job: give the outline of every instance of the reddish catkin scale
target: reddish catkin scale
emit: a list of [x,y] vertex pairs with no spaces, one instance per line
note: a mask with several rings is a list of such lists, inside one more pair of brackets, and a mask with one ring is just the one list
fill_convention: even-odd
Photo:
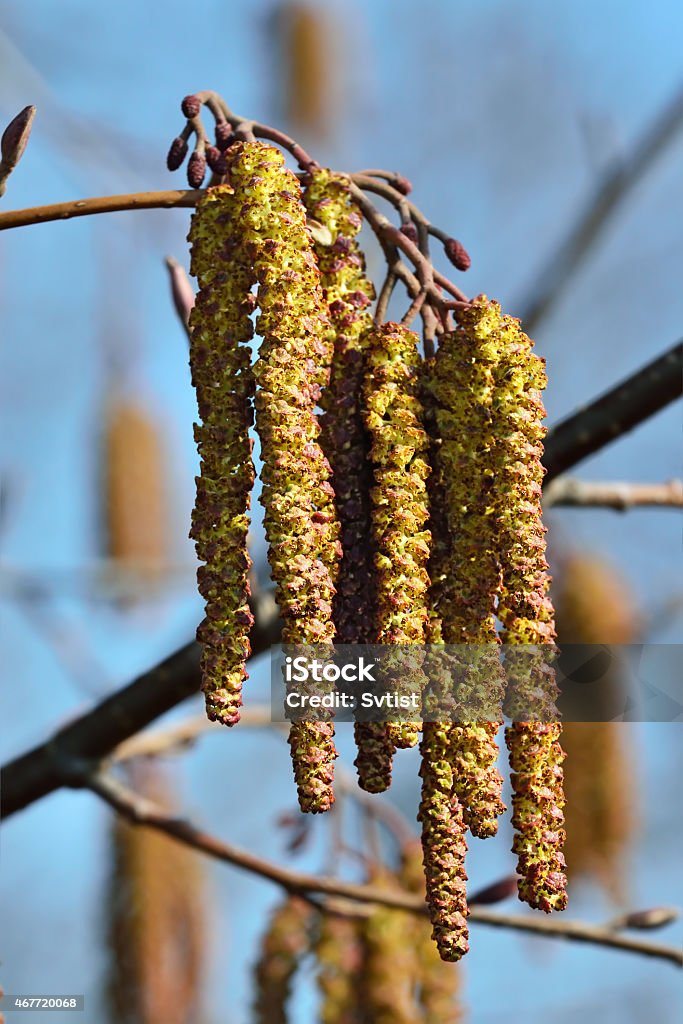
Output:
[[[334,586],[340,554],[339,533],[329,464],[320,445],[320,427],[315,412],[322,388],[328,383],[331,359],[331,340],[317,266],[296,177],[285,166],[281,151],[259,142],[236,145],[229,174],[240,203],[238,230],[258,283],[257,303],[261,311],[255,326],[262,339],[254,372],[258,388],[256,396],[256,427],[261,443],[264,519],[270,565],[283,625],[283,643],[291,645],[331,645],[335,634],[332,617]],[[303,811],[322,812],[333,803],[334,726],[330,720],[292,722],[290,744],[300,806]]]

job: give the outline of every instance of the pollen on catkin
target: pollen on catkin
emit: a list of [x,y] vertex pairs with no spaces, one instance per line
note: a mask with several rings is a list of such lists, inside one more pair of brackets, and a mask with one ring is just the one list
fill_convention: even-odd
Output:
[[497,613],[503,627],[501,637],[507,646],[506,663],[508,682],[505,709],[514,722],[505,732],[512,769],[514,849],[518,857],[519,897],[533,907],[548,911],[565,909],[567,899],[564,855],[562,764],[564,754],[559,743],[560,730],[555,702],[557,692],[552,665],[555,634],[553,606],[548,593],[550,580],[545,553],[545,531],[541,517],[542,453],[544,408],[541,393],[546,383],[544,361],[533,353],[533,342],[524,334],[517,319],[502,315],[499,305],[482,295],[457,316],[465,335],[492,351],[493,396],[492,419],[497,441],[492,468],[496,481],[495,509],[502,576]]
[[249,631],[254,619],[249,607],[249,571],[251,564],[247,549],[248,513],[254,477],[249,431],[253,418],[251,401],[254,391],[249,342],[252,338],[253,278],[240,241],[237,225],[238,204],[230,186],[218,186],[207,191],[199,200],[190,228],[191,272],[197,277],[199,288],[190,317],[190,363],[201,422],[194,429],[201,463],[191,530],[199,559],[204,563],[198,570],[198,587],[205,600],[206,616],[196,634],[202,646],[201,668],[208,718],[231,726],[239,720],[246,661],[250,653]]
[[312,948],[317,964],[316,980],[320,998],[318,1017],[320,1024],[355,1024],[361,1009],[359,985],[363,952],[361,942],[361,927],[358,921],[333,914],[322,913],[320,917]]
[[[404,647],[397,654],[394,679],[391,659],[385,655],[383,669],[398,693],[412,694],[423,691],[426,679],[421,667],[424,653],[417,649],[413,655],[405,650],[405,645],[424,646],[429,617],[427,564],[430,550],[430,533],[425,527],[429,515],[426,482],[430,472],[428,457],[428,439],[423,423],[423,410],[419,395],[420,358],[417,349],[417,336],[405,327],[391,322],[375,328],[369,335],[365,378],[363,388],[364,422],[371,439],[370,457],[375,480],[371,492],[375,579],[375,627],[377,643]],[[390,738],[396,746],[415,746],[419,735],[419,724],[409,720],[389,724]]]
[[500,585],[500,569],[492,510],[492,492],[497,485],[492,472],[492,449],[496,442],[492,425],[492,352],[461,330],[443,335],[437,354],[425,370],[425,388],[429,430],[432,436],[434,471],[430,499],[435,538],[432,562],[432,595],[446,645],[465,645],[457,655],[457,721],[450,733],[449,755],[453,766],[454,790],[461,803],[466,822],[473,834],[483,838],[496,834],[498,817],[505,809],[501,798],[502,777],[496,766],[499,750],[495,739],[502,717],[504,675],[499,656],[495,623],[495,597]]
[[[282,152],[258,141],[235,146],[230,169],[230,180],[240,204],[239,223],[242,241],[258,283],[256,329],[262,339],[254,372],[258,388],[256,396],[256,427],[261,443],[261,497],[270,566],[283,623],[283,643],[291,645],[330,645],[333,639],[332,602],[340,552],[339,533],[329,464],[320,446],[320,428],[315,412],[322,388],[329,382],[331,343],[317,266],[296,176],[285,168]],[[312,812],[326,811],[333,801],[334,728],[331,721],[292,722],[290,744],[301,809]]]

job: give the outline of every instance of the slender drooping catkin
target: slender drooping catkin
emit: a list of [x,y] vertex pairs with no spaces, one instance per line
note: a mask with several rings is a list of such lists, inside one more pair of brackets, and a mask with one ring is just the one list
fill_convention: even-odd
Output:
[[[461,1024],[464,1018],[463,1008],[459,1000],[461,985],[461,968],[442,960],[431,938],[431,930],[428,922],[421,915],[412,915],[409,944],[413,951],[412,970],[419,1006],[422,1012],[421,1024]],[[407,890],[424,896],[425,888],[421,844],[417,842],[405,847],[402,852],[400,874],[401,882]]]
[[518,856],[519,899],[547,912],[564,909],[567,901],[564,855],[562,764],[564,754],[559,743],[561,729],[555,704],[557,692],[551,661],[554,653],[554,613],[548,592],[550,580],[545,553],[545,531],[541,516],[542,454],[544,405],[540,394],[546,383],[544,361],[533,353],[533,343],[522,331],[518,320],[501,314],[500,306],[481,295],[457,317],[466,336],[492,351],[493,396],[492,415],[496,441],[492,471],[496,479],[495,509],[502,574],[498,616],[503,626],[502,639],[508,647],[506,658],[508,685],[505,708],[514,722],[505,732],[512,768],[514,849]]
[[[196,853],[157,831],[130,824],[117,817],[110,828],[111,864],[105,908],[106,942],[109,950],[105,995],[107,1018],[113,1024],[178,1024],[202,1018],[202,978],[206,952],[207,909],[200,860]],[[168,779],[158,766],[138,762],[127,765],[137,791],[171,810],[174,803]]]
[[330,381],[322,396],[321,444],[331,466],[342,549],[333,604],[336,642],[340,644],[372,643],[372,553],[368,541],[371,520],[370,491],[372,476],[369,460],[369,440],[362,421],[361,400],[364,354],[373,320],[368,309],[374,297],[374,287],[366,276],[364,257],[356,239],[361,226],[361,217],[351,198],[347,181],[344,177],[323,169],[310,171],[309,182],[303,195],[308,214],[324,228],[329,237],[313,242],[321,274],[321,283],[329,317],[332,353]]
[[498,653],[494,606],[500,583],[500,570],[492,508],[492,494],[497,485],[492,473],[492,449],[496,442],[492,422],[492,352],[462,331],[443,335],[436,357],[426,369],[426,389],[429,428],[433,439],[434,480],[430,485],[431,514],[436,536],[430,569],[433,577],[432,593],[445,644],[468,646],[451,656],[457,663],[457,723],[450,732],[449,756],[453,767],[454,790],[463,807],[466,822],[474,835],[485,837],[496,834],[498,817],[503,811],[501,775],[496,766],[498,755],[496,736],[502,716],[504,676]]
[[197,277],[199,289],[190,317],[190,362],[201,422],[194,427],[201,465],[191,531],[199,559],[205,563],[198,571],[199,590],[205,600],[206,617],[196,634],[202,646],[201,669],[208,717],[231,726],[239,720],[246,660],[250,654],[249,631],[254,620],[249,607],[249,569],[252,564],[247,551],[248,513],[254,477],[249,430],[253,417],[251,402],[254,390],[249,343],[252,337],[253,277],[241,247],[237,226],[239,201],[229,186],[218,186],[207,191],[198,203],[189,234],[192,245],[191,272]]
[[287,1005],[291,992],[294,977],[302,958],[310,948],[310,929],[313,911],[309,904],[295,896],[289,896],[274,910],[262,940],[259,957],[254,969],[254,996],[253,1011],[255,1024],[288,1024]]
[[[617,654],[601,678],[591,685],[591,708],[595,721],[564,721],[562,744],[568,756],[564,767],[565,811],[567,839],[565,846],[569,878],[596,879],[615,901],[623,903],[627,897],[625,862],[635,833],[637,821],[637,793],[634,781],[634,752],[629,723],[609,721],[624,706],[625,682],[622,676],[623,662]],[[604,659],[606,646],[637,643],[641,627],[640,619],[629,587],[612,566],[596,554],[572,552],[562,556],[553,589],[559,644],[564,651],[566,645],[582,645],[571,650],[581,660]]]
[[422,790],[418,819],[422,827],[422,845],[428,909],[433,928],[432,935],[442,959],[448,961],[458,961],[469,949],[468,938],[465,860],[466,850],[466,828],[460,803],[454,792],[453,773],[449,757],[450,727],[443,723],[425,721],[420,745]]
[[[417,350],[418,336],[399,324],[388,323],[371,330],[368,339],[366,374],[363,387],[364,423],[372,442],[370,454],[374,475],[372,492],[372,536],[376,576],[375,609],[376,643],[401,645],[392,677],[392,661],[385,655],[383,673],[398,693],[408,695],[422,692],[426,679],[422,667],[428,620],[428,596],[429,580],[426,569],[430,547],[430,533],[424,528],[428,517],[426,482],[430,471],[427,453],[428,438],[423,425],[423,410],[419,396],[420,357]],[[414,746],[419,736],[419,723],[408,720],[389,725],[389,737],[396,746]],[[414,655],[406,651],[405,645],[418,645]]]
[[108,401],[103,446],[105,539],[107,556],[124,569],[128,567],[140,573],[141,583],[146,577],[151,580],[169,559],[169,547],[164,459],[160,426],[141,401],[115,393]]
[[317,984],[320,995],[318,1018],[320,1024],[356,1024],[360,1014],[359,994],[359,978],[362,960],[361,929],[358,921],[333,914],[321,914],[313,947],[313,952],[317,960]]
[[[328,382],[332,351],[317,266],[296,176],[285,168],[281,151],[257,141],[236,146],[229,175],[240,206],[238,221],[242,240],[258,282],[259,316],[255,326],[262,339],[254,372],[258,388],[256,396],[256,425],[261,444],[264,521],[269,548],[268,555],[283,623],[283,642],[291,645],[330,644],[334,637],[332,604],[340,547],[329,464],[321,448],[315,411],[322,387]],[[290,742],[301,810],[313,812],[327,811],[333,800],[334,727],[330,721],[292,723]]]
[[[362,929],[364,953],[360,983],[360,1004],[365,1010],[366,1019],[374,1024],[419,1024],[422,1018],[416,1001],[416,991],[414,981],[414,951],[411,941],[412,922],[411,915],[395,909],[378,905],[368,917],[364,919]],[[375,887],[398,888],[400,883],[395,874],[385,870],[377,870],[370,874],[368,881]]]

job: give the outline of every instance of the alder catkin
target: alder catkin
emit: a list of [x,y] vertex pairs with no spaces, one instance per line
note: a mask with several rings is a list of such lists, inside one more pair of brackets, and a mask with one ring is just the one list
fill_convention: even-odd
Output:
[[[385,654],[383,672],[399,694],[422,693],[426,679],[422,667],[429,614],[428,596],[429,580],[426,569],[430,550],[430,533],[425,527],[429,515],[426,484],[430,471],[428,459],[428,438],[423,425],[423,410],[419,396],[420,357],[417,350],[418,336],[400,324],[386,323],[369,332],[366,372],[363,388],[364,422],[371,439],[370,455],[375,480],[371,492],[375,579],[375,627],[377,643],[403,646],[397,654],[394,678],[391,659]],[[419,724],[412,720],[389,724],[389,736],[395,746],[415,746],[419,736]],[[405,645],[418,645],[414,655],[405,651]]]
[[[110,828],[111,864],[105,903],[106,939],[108,950],[105,998],[111,1024],[183,1024],[188,1020],[201,1018],[203,967],[206,955],[206,902],[200,860],[196,853],[157,831],[116,818]],[[168,780],[158,767],[134,762],[127,766],[137,790],[172,811],[173,801]]]
[[501,637],[508,648],[505,659],[509,685],[504,708],[514,722],[505,732],[512,768],[514,851],[518,855],[519,897],[533,907],[548,911],[565,909],[567,900],[564,854],[562,763],[565,756],[559,743],[561,729],[555,704],[557,689],[550,661],[554,654],[554,614],[548,591],[550,580],[545,553],[545,531],[541,516],[542,454],[544,406],[540,395],[546,383],[544,361],[533,353],[533,342],[524,334],[517,319],[502,315],[499,304],[482,295],[457,315],[465,336],[491,353],[492,425],[497,442],[492,450],[491,472],[495,481],[494,510],[502,576],[497,613],[503,627]]
[[[613,659],[604,677],[592,688],[591,707],[596,721],[564,721],[562,743],[568,757],[564,768],[565,810],[567,839],[565,845],[569,878],[596,879],[616,902],[624,902],[626,896],[625,861],[637,827],[637,795],[634,778],[634,754],[628,723],[607,721],[623,703],[624,684],[619,657]],[[553,590],[559,644],[597,645],[602,655],[605,645],[625,645],[637,642],[641,627],[640,618],[629,587],[612,566],[596,554],[572,552],[561,556]],[[591,656],[591,647],[586,647],[586,655]]]
[[254,988],[253,1017],[255,1024],[288,1024],[287,1006],[296,972],[303,957],[310,947],[310,930],[313,911],[309,904],[295,896],[288,896],[273,912],[261,943],[259,958],[254,969]]
[[[256,142],[234,146],[229,176],[240,206],[238,220],[239,233],[258,283],[256,330],[262,338],[254,373],[258,387],[256,398],[256,426],[261,444],[262,502],[269,561],[283,623],[283,643],[291,645],[330,645],[334,637],[332,605],[340,548],[330,467],[320,445],[320,428],[315,412],[322,388],[329,380],[332,350],[317,266],[296,176],[285,168],[283,154],[272,146]],[[333,801],[334,726],[330,721],[291,723],[290,744],[301,810],[313,812],[326,811]]]
[[238,237],[239,199],[229,186],[216,186],[202,196],[193,215],[189,238],[191,245],[191,272],[197,277],[199,289],[190,316],[190,363],[201,422],[194,428],[201,464],[191,531],[199,558],[204,564],[198,570],[198,588],[205,600],[206,617],[196,633],[202,646],[201,669],[208,718],[231,726],[239,720],[246,661],[250,653],[249,631],[254,619],[249,607],[249,570],[252,564],[247,550],[250,498],[254,477],[249,429],[253,420],[251,401],[254,391],[250,344],[252,336],[253,276]]
[[317,985],[320,996],[320,1005],[318,1013],[319,1024],[356,1024],[361,1010],[359,999],[360,974],[363,952],[361,944],[361,927],[356,919],[323,913],[320,918],[312,950],[317,960]]
[[492,473],[492,449],[496,442],[492,422],[492,352],[462,331],[443,335],[436,357],[426,366],[425,383],[428,419],[433,439],[434,480],[430,485],[431,515],[436,527],[432,563],[432,595],[446,645],[469,645],[458,654],[457,722],[450,732],[449,755],[453,767],[454,791],[462,805],[465,819],[472,833],[482,838],[496,834],[498,816],[503,812],[502,777],[496,766],[499,750],[495,739],[502,717],[504,675],[498,652],[494,605],[501,580],[492,509],[492,491],[497,485]]
[[466,889],[465,856],[467,851],[466,828],[461,805],[454,792],[452,767],[449,758],[450,728],[449,724],[425,721],[420,745],[422,789],[418,819],[421,823],[421,837],[428,909],[433,928],[432,935],[442,960],[457,961],[469,951],[467,922],[468,912]]

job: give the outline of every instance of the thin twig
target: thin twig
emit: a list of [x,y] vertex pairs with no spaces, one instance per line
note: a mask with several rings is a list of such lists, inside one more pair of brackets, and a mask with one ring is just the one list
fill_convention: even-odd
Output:
[[166,190],[158,191],[120,194],[74,200],[0,213],[0,231],[7,230],[19,227],[98,214],[145,209],[164,208],[190,208],[195,207],[205,190]]
[[584,481],[565,477],[561,477],[554,480],[545,491],[543,504],[547,507],[600,507],[619,511],[623,511],[637,507],[683,508],[683,480],[671,480],[663,483],[601,482]]
[[[369,885],[359,885],[327,877],[319,877],[280,866],[239,848],[199,829],[184,819],[169,816],[165,810],[145,797],[140,796],[104,770],[94,771],[87,764],[73,763],[71,774],[71,785],[91,790],[131,823],[155,829],[217,860],[227,863],[274,882],[290,892],[305,895],[316,894],[393,907],[422,915],[428,913],[424,901],[420,896],[399,889],[391,890]],[[576,921],[553,921],[530,916],[507,914],[473,906],[470,911],[470,920],[494,927],[525,931],[535,935],[588,943],[635,953],[683,965],[683,953],[676,948],[630,938],[603,927]]]
[[532,332],[564,293],[571,278],[616,212],[649,170],[659,156],[675,137],[683,124],[683,88],[646,130],[626,157],[621,159],[605,174],[567,235],[558,246],[553,256],[545,261],[543,274],[530,292],[529,297],[520,303],[518,307],[526,332]]
[[683,342],[679,342],[668,351],[607,392],[562,421],[548,433],[545,444],[544,463],[547,471],[545,480],[546,484],[577,463],[618,438],[683,395]]

